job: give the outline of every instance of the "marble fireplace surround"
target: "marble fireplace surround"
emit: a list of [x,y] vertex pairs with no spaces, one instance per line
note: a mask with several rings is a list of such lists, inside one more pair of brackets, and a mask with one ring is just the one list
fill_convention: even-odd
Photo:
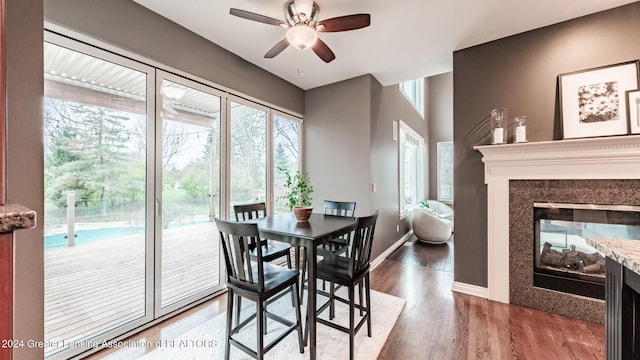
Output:
[[[587,180],[640,179],[640,135],[624,136],[511,144],[477,146],[473,148],[482,153],[485,170],[485,183],[487,187],[487,281],[487,299],[511,304],[510,277],[510,225],[508,220],[510,216],[510,180]],[[608,182],[603,182],[597,187],[606,192]]]

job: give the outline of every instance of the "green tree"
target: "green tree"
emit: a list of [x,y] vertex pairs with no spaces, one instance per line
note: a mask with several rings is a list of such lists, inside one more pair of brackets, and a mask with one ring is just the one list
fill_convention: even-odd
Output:
[[240,106],[233,109],[231,121],[232,130],[231,145],[231,178],[232,194],[237,196],[236,201],[250,200],[255,192],[264,193],[266,188],[266,114],[264,111],[245,106]]
[[274,166],[276,170],[274,177],[277,179],[282,179],[286,178],[286,174],[290,171],[290,163],[287,157],[285,149],[282,143],[278,143],[275,149],[274,154]]
[[129,119],[114,110],[57,100],[47,99],[45,106],[45,140],[49,150],[45,156],[47,172],[48,193],[51,201],[58,206],[64,206],[66,202],[66,191],[71,190],[76,191],[76,201],[89,205],[100,205],[103,216],[107,214],[107,205],[121,201],[123,192],[118,190],[129,186],[122,183],[122,175],[126,173],[131,151],[127,149],[127,139],[124,123]]

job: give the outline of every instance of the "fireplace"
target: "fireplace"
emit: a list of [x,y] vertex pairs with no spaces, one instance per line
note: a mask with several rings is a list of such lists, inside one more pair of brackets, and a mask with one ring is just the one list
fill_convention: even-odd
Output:
[[629,240],[631,241],[640,240],[640,206],[582,204],[548,203],[534,203],[534,229],[533,284],[538,287],[600,299],[604,299],[605,257],[598,251],[586,243],[587,238],[594,236]]
[[[487,194],[487,280],[486,297],[491,300],[526,306],[549,312],[597,323],[604,323],[604,300],[548,289],[534,285],[534,241],[533,237],[534,219],[534,203],[593,204],[640,205],[640,135],[603,138],[577,139],[516,144],[475,146],[483,156]],[[462,284],[458,284],[457,289],[468,289]]]

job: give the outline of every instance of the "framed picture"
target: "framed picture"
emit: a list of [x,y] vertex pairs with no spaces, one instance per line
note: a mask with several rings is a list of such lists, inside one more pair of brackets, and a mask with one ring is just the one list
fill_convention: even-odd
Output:
[[438,166],[437,171],[437,200],[442,202],[451,203],[453,202],[453,178],[454,162],[453,141],[437,142],[437,162]]
[[618,135],[628,134],[626,96],[626,91],[639,88],[638,83],[638,60],[614,65],[571,73],[559,75],[561,117],[564,139]]
[[635,90],[631,90],[626,92],[627,107],[627,111],[630,131],[631,134],[640,134],[640,88]]

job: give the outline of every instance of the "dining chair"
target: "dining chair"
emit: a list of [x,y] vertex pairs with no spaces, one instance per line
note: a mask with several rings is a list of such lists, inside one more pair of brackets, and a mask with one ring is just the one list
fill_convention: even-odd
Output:
[[[267,312],[266,303],[273,297],[289,289],[294,295],[298,293],[299,271],[271,264],[263,260],[262,247],[255,247],[255,262],[251,253],[252,244],[260,240],[258,225],[250,223],[241,223],[224,221],[216,218],[216,225],[219,232],[226,265],[228,293],[227,298],[227,315],[225,345],[225,359],[229,360],[231,347],[233,345],[255,359],[263,359],[264,355],[293,331],[297,331],[300,353],[304,353],[304,347],[301,321],[300,304],[298,297],[294,296],[296,322],[293,322],[273,313]],[[256,305],[256,312],[241,322],[237,318],[233,327],[234,301],[236,296],[254,301]],[[256,347],[255,351],[234,337],[255,319],[256,321]],[[264,336],[267,317],[284,325],[286,329],[268,344],[264,345]]]
[[[324,214],[327,215],[342,216],[353,217],[355,213],[356,202],[333,201],[329,200],[324,200],[323,207]],[[330,253],[337,254],[341,254],[346,252],[350,243],[349,234],[347,234],[332,240],[325,244],[320,245],[317,251],[319,256],[324,256]],[[304,292],[304,284],[306,281],[306,275],[307,263],[306,257],[303,258],[302,275],[303,285],[300,290]],[[325,285],[323,281],[323,290],[325,289]]]
[[[328,301],[318,308],[317,312],[318,316],[329,307],[334,311],[334,302],[339,301],[349,306],[349,328],[345,327],[331,321],[318,317],[317,322],[349,334],[350,354],[350,359],[354,359],[354,337],[366,320],[367,326],[367,334],[371,338],[371,308],[370,285],[370,258],[378,212],[376,211],[373,215],[357,218],[357,223],[350,246],[349,256],[341,256],[337,254],[332,254],[327,256],[317,264],[317,278],[330,282],[330,293],[317,289],[317,293],[329,297]],[[366,300],[365,304],[356,304],[355,297],[355,288],[358,284],[361,288],[364,281]],[[347,288],[348,299],[337,296],[333,284],[338,284]],[[361,311],[362,317],[359,322],[355,325],[354,312],[356,308]],[[305,325],[305,341],[310,329]]]
[[[285,243],[271,242],[263,238],[260,242],[262,248],[263,260],[269,262],[282,258],[286,258],[288,267],[292,269],[291,257],[290,252],[291,246]],[[237,222],[266,217],[266,205],[263,201],[259,203],[234,205],[235,218]],[[256,250],[255,245],[251,251],[254,260],[255,258]]]
[[[260,248],[262,255],[262,261],[271,262],[282,258],[286,258],[288,268],[292,269],[291,257],[290,252],[291,246],[285,243],[271,242],[265,239],[260,239]],[[244,204],[234,205],[234,210],[235,220],[239,222],[246,221],[259,218],[266,217],[266,202],[260,202],[258,203]],[[251,244],[249,253],[252,261],[257,261],[257,242]],[[238,320],[240,317],[240,306],[238,306],[237,311],[238,311],[237,318]],[[284,293],[272,299],[274,300],[278,299]],[[292,303],[293,304],[294,293],[291,293]],[[239,305],[241,302],[240,298],[238,298]]]
[[[343,216],[350,217],[354,217],[355,213],[356,202],[348,202],[338,201],[324,200],[324,213],[328,215]],[[349,243],[349,239],[346,237],[340,237],[330,241],[329,243],[322,245],[324,250],[328,250],[335,254],[336,253],[342,253],[348,250]]]

